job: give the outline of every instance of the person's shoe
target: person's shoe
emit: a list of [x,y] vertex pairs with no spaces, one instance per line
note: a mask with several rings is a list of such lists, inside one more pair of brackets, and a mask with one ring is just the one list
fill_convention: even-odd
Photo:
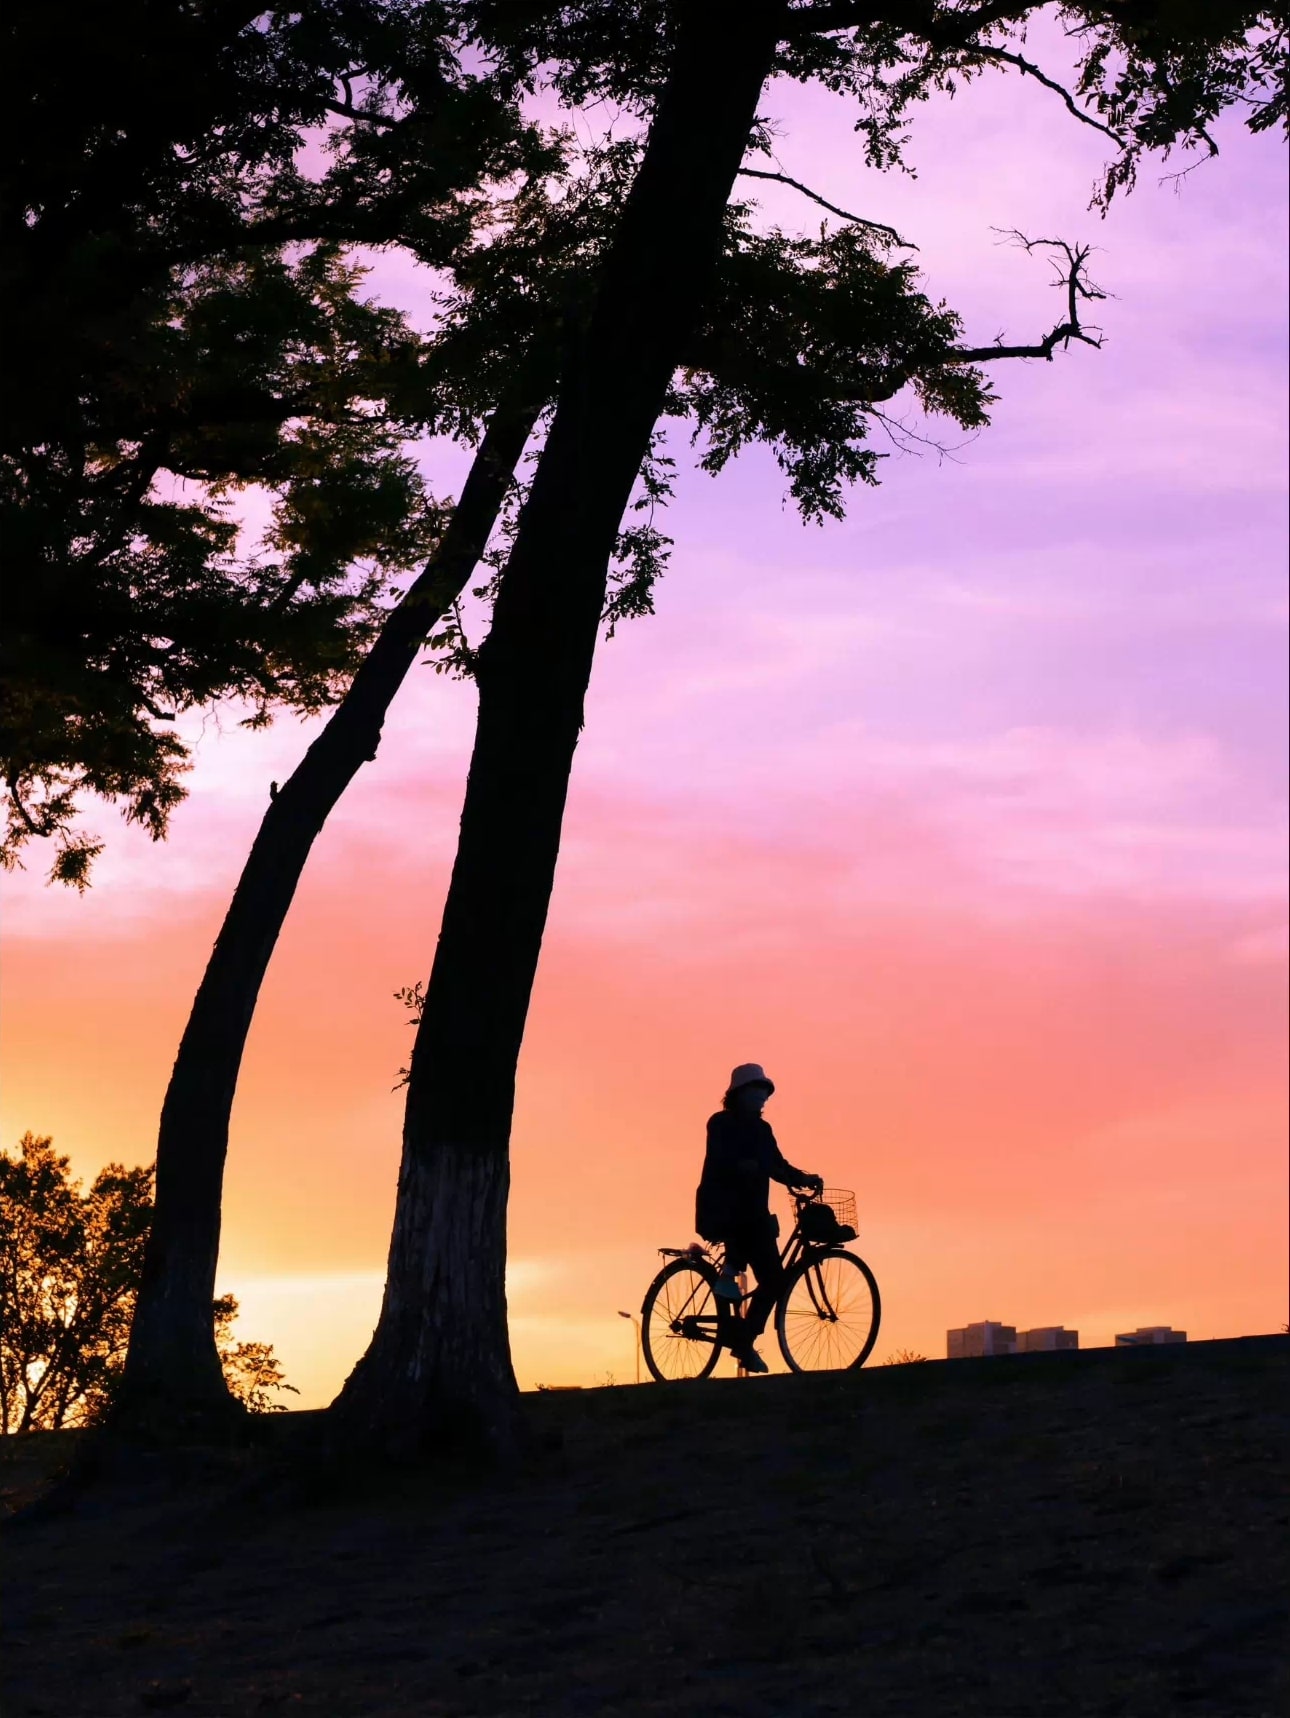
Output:
[[745,1372],[752,1374],[766,1374],[770,1370],[767,1364],[751,1343],[744,1348],[734,1351],[736,1360]]
[[718,1273],[714,1285],[714,1291],[720,1298],[732,1302],[738,1302],[743,1298],[735,1277],[724,1273]]

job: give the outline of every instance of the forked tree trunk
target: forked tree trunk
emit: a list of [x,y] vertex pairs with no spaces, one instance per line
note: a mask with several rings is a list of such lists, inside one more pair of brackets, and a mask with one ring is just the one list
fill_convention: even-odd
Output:
[[157,1150],[155,1207],[127,1356],[118,1412],[124,1417],[172,1420],[239,1412],[224,1383],[214,1341],[212,1307],[220,1234],[222,1185],[231,1111],[240,1063],[262,980],[312,844],[341,795],[363,763],[374,758],[386,713],[428,633],[464,588],[488,540],[541,403],[518,387],[514,398],[496,408],[442,540],[432,559],[388,617],[345,695],[293,774],[272,799],[242,873],[194,1002],[163,1104]]
[[673,373],[715,274],[721,249],[723,214],[771,65],[784,6],[766,0],[708,0],[681,7],[675,56],[585,331],[570,350],[553,423],[518,528],[479,665],[479,718],[454,869],[410,1071],[402,1162],[384,1302],[372,1343],[334,1405],[341,1430],[408,1453],[441,1438],[507,1449],[519,1435],[518,1400],[508,1343],[504,1285],[506,1208],[515,1071],[551,893],[567,789],[618,528]]

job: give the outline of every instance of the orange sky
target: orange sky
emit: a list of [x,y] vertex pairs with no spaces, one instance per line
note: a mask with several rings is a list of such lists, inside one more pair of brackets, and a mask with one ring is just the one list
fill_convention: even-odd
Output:
[[[1142,1323],[1171,1323],[1200,1338],[1276,1329],[1286,1319],[1284,162],[1267,142],[1224,134],[1224,154],[1175,191],[1147,184],[1099,227],[1084,207],[1101,148],[1036,89],[1000,86],[999,105],[929,109],[913,182],[866,174],[837,107],[789,92],[782,166],[918,239],[932,292],[964,307],[970,340],[1042,329],[1055,308],[1042,272],[997,243],[993,225],[1097,237],[1109,346],[1002,373],[994,426],[948,462],[891,459],[843,524],[807,531],[785,507],[773,462],[754,452],[717,482],[685,472],[666,522],[678,545],[653,618],[625,626],[598,660],[519,1089],[511,1234],[513,1347],[523,1385],[632,1376],[632,1333],[616,1312],[638,1309],[659,1245],[688,1243],[705,1123],[735,1062],[763,1061],[780,1086],[768,1112],[789,1159],[859,1193],[861,1249],[877,1271],[887,1307],[877,1358],[903,1346],[943,1355],[946,1327],[982,1318],[1077,1327],[1086,1345]],[[417,670],[393,711],[379,758],[351,789],[317,848],[264,989],[235,1110],[219,1288],[242,1296],[244,1334],[274,1341],[306,1404],[328,1400],[365,1344],[376,1312],[396,1174],[401,1101],[390,1089],[412,1039],[391,993],[428,972],[472,729],[467,690]],[[80,1171],[151,1158],[163,1087],[201,967],[269,790],[302,753],[309,733],[290,719],[259,735],[193,718],[197,763],[169,842],[155,849],[100,807],[88,819],[110,842],[86,898],[43,887],[41,865],[5,880],[2,1141],[46,1131]],[[802,210],[785,191],[775,215],[801,226]]]
[[[763,1057],[780,1086],[769,1113],[789,1158],[859,1192],[862,1249],[878,1273],[888,1308],[879,1354],[904,1345],[939,1355],[947,1325],[983,1317],[1077,1327],[1086,1345],[1142,1323],[1171,1322],[1200,1337],[1274,1328],[1283,1317],[1282,971],[1252,933],[1249,910],[1064,904],[986,920],[960,903],[855,903],[841,916],[842,866],[818,857],[812,874],[752,832],[668,848],[661,823],[668,892],[685,898],[702,935],[641,920],[608,933],[577,924],[586,893],[563,878],[521,1071],[511,1240],[516,1364],[523,1384],[631,1376],[631,1336],[617,1309],[638,1309],[655,1246],[688,1242],[703,1122],[733,1061]],[[423,968],[443,864],[422,873],[407,853],[380,852],[352,825],[335,839],[302,893],[256,1020],[235,1117],[220,1286],[242,1294],[246,1332],[274,1340],[310,1400],[324,1400],[362,1346],[375,1312],[397,1160],[399,1099],[388,1090],[412,1037],[390,993]],[[7,1016],[6,1138],[27,1124],[51,1132],[86,1173],[107,1157],[146,1158],[170,1057],[214,919],[211,901],[66,944],[15,938],[6,960]],[[574,803],[571,851],[596,872],[631,873],[647,813]]]

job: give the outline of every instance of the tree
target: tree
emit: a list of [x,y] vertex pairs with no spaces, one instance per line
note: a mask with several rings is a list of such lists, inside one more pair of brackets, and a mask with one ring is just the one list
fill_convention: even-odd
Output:
[[[56,1155],[51,1138],[25,1133],[14,1156],[0,1150],[0,1434],[97,1424],[105,1417],[119,1386],[152,1205],[150,1168],[127,1169],[113,1162],[100,1171],[86,1193],[70,1175],[68,1158]],[[213,1303],[222,1363],[229,1390],[250,1412],[278,1411],[272,1392],[290,1390],[270,1344],[238,1341],[231,1330],[239,1308],[231,1294]]]
[[209,1309],[218,1252],[222,1176],[238,1070],[263,976],[313,841],[356,770],[375,755],[388,706],[426,639],[452,656],[460,653],[459,628],[449,619],[493,532],[528,437],[555,385],[551,335],[576,301],[614,180],[594,157],[580,187],[555,204],[549,182],[530,180],[498,214],[509,215],[509,228],[454,262],[457,290],[443,294],[444,325],[422,355],[444,421],[468,440],[481,420],[488,423],[466,481],[433,556],[386,619],[328,724],[267,808],[194,1002],[163,1104],[157,1151],[158,1193],[127,1361],[124,1401],[131,1414],[152,1416],[159,1403],[217,1413],[228,1406]]
[[[746,149],[756,146],[762,90],[772,71],[855,94],[871,163],[896,165],[909,103],[1002,65],[1050,84],[1078,119],[1109,133],[1120,149],[1101,190],[1104,201],[1128,184],[1143,150],[1206,142],[1208,121],[1232,100],[1264,101],[1251,122],[1261,128],[1284,113],[1284,21],[1264,8],[1224,6],[1202,12],[1169,4],[1070,4],[1059,9],[1083,54],[1076,92],[1065,91],[1021,53],[1025,22],[1040,6],[999,0],[967,5],[891,0],[679,6],[586,3],[564,6],[478,6],[481,34],[517,77],[546,75],[568,100],[608,97],[649,118],[648,142],[584,319],[568,336],[555,412],[515,533],[487,639],[475,657],[479,718],[454,869],[410,1068],[402,1160],[385,1298],[373,1341],[334,1406],[343,1425],[387,1445],[409,1449],[446,1433],[509,1447],[517,1435],[515,1384],[507,1346],[504,1277],[508,1152],[515,1069],[553,881],[565,797],[620,519],[716,282],[728,201]],[[863,370],[846,389],[860,405],[870,398]]]
[[226,1378],[209,1312],[219,1244],[222,1178],[237,1077],[259,989],[310,849],[328,814],[362,764],[375,756],[387,708],[430,631],[466,583],[485,545],[537,410],[521,395],[495,413],[437,552],[385,623],[339,706],[300,764],[270,801],[193,1004],[164,1100],[157,1146],[157,1219],[150,1234],[127,1364],[127,1401],[132,1414],[151,1415],[159,1401],[186,1411],[221,1410],[227,1403]]
[[[455,291],[443,296],[443,322],[425,354],[441,398],[457,400],[469,421],[492,406],[489,427],[437,552],[390,616],[322,733],[268,806],[195,1000],[166,1093],[158,1141],[158,1196],[127,1365],[128,1394],[135,1409],[149,1413],[159,1396],[218,1409],[224,1396],[208,1314],[218,1253],[220,1186],[236,1079],[260,984],[313,840],[343,789],[376,749],[387,707],[431,628],[439,665],[473,672],[474,658],[456,616],[455,602],[484,551],[527,437],[554,385],[553,339],[585,306],[599,250],[639,151],[633,146],[589,152],[581,178],[555,202],[549,186],[530,184],[508,209],[509,227],[454,262]],[[838,374],[856,375],[854,328],[862,328],[868,394],[878,397],[913,379],[928,403],[969,426],[984,421],[982,384],[953,345],[958,320],[928,303],[908,266],[881,262],[870,247],[841,234],[815,242],[752,235],[741,207],[726,220],[721,288],[711,317],[689,354],[689,383],[677,404],[709,438],[708,463],[718,470],[744,440],[760,436],[776,445],[800,505],[813,515],[839,511],[842,480],[872,475],[876,455],[864,446],[865,412],[838,390]],[[647,610],[667,540],[647,521],[619,531],[607,623]],[[647,460],[644,504],[666,490],[666,467]]]
[[[0,861],[13,864],[33,836],[55,841],[54,876],[82,888],[101,843],[75,822],[86,793],[123,801],[127,817],[159,838],[182,795],[187,752],[172,723],[183,710],[227,696],[251,701],[258,722],[281,704],[311,712],[335,700],[380,623],[391,580],[422,565],[443,524],[404,445],[438,414],[419,339],[400,316],[365,303],[344,245],[401,243],[432,266],[447,260],[489,214],[489,190],[542,156],[506,88],[460,68],[461,34],[442,5],[404,0],[309,0],[294,9],[131,0],[89,13],[73,0],[14,0],[4,26],[14,96],[0,119],[0,223],[4,228],[3,317],[11,330],[0,444],[0,522],[6,542],[8,591],[0,749],[8,812]],[[261,550],[241,549],[229,497],[251,485],[271,502],[271,526]],[[323,171],[308,170],[301,150],[326,130]]]
[[[1060,341],[1087,337],[1079,325],[1082,256],[1067,256],[1071,316],[1038,345],[971,352],[952,345],[957,323],[913,290],[911,269],[889,265],[844,235],[819,242],[751,239],[723,205],[713,243],[730,266],[717,274],[715,313],[680,354],[687,383],[664,385],[663,406],[692,417],[706,439],[704,462],[715,471],[749,438],[773,442],[806,514],[838,513],[845,483],[873,479],[876,455],[862,444],[876,405],[912,382],[930,406],[966,424],[982,423],[987,396],[971,364],[1005,356],[1050,356]],[[208,1315],[219,1229],[219,1193],[233,1086],[258,987],[311,842],[347,781],[375,748],[385,708],[431,625],[463,666],[482,672],[498,631],[482,654],[468,650],[449,611],[489,529],[479,508],[469,531],[459,509],[451,553],[447,541],[383,627],[379,642],[315,747],[269,809],[194,1006],[167,1096],[158,1151],[158,1204],[128,1372],[141,1391],[215,1404],[224,1396]],[[451,264],[462,295],[422,363],[440,389],[448,373],[474,376],[474,395],[460,410],[471,423],[491,410],[491,429],[513,434],[551,388],[550,369],[558,362],[566,383],[583,373],[599,266],[641,153],[630,143],[606,152],[609,226],[600,231],[578,213],[593,197],[555,216],[532,185],[516,198],[510,233],[460,250]],[[593,5],[569,8],[457,7],[453,27],[492,53],[497,87],[522,88],[555,39],[565,55],[555,73],[569,99],[602,94],[629,100],[644,114],[665,76],[668,37],[657,4],[613,11]],[[620,501],[610,544],[624,562],[618,583],[591,622],[644,610],[667,543],[650,525],[619,529]],[[840,76],[845,56],[789,44],[783,64],[796,75]],[[344,116],[384,136],[405,126],[410,113],[358,108],[349,92]],[[623,465],[629,491],[644,458],[646,502],[665,490],[665,466],[642,453]],[[891,156],[893,120],[877,103],[867,122],[872,154]],[[506,425],[501,388],[487,379],[534,364]],[[495,459],[471,475],[496,500],[507,461]],[[655,277],[668,275],[664,226],[655,204],[653,243],[661,258]],[[704,297],[691,280],[680,293],[681,314],[697,315]],[[915,76],[887,104],[894,113],[918,91]],[[388,84],[406,92],[416,83],[394,69]]]

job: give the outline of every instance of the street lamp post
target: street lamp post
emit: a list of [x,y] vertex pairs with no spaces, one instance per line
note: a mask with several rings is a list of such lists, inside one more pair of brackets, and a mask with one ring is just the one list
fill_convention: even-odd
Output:
[[618,1316],[627,1320],[632,1324],[635,1332],[635,1381],[638,1386],[641,1381],[640,1373],[641,1353],[641,1328],[639,1320],[632,1313],[620,1310]]

